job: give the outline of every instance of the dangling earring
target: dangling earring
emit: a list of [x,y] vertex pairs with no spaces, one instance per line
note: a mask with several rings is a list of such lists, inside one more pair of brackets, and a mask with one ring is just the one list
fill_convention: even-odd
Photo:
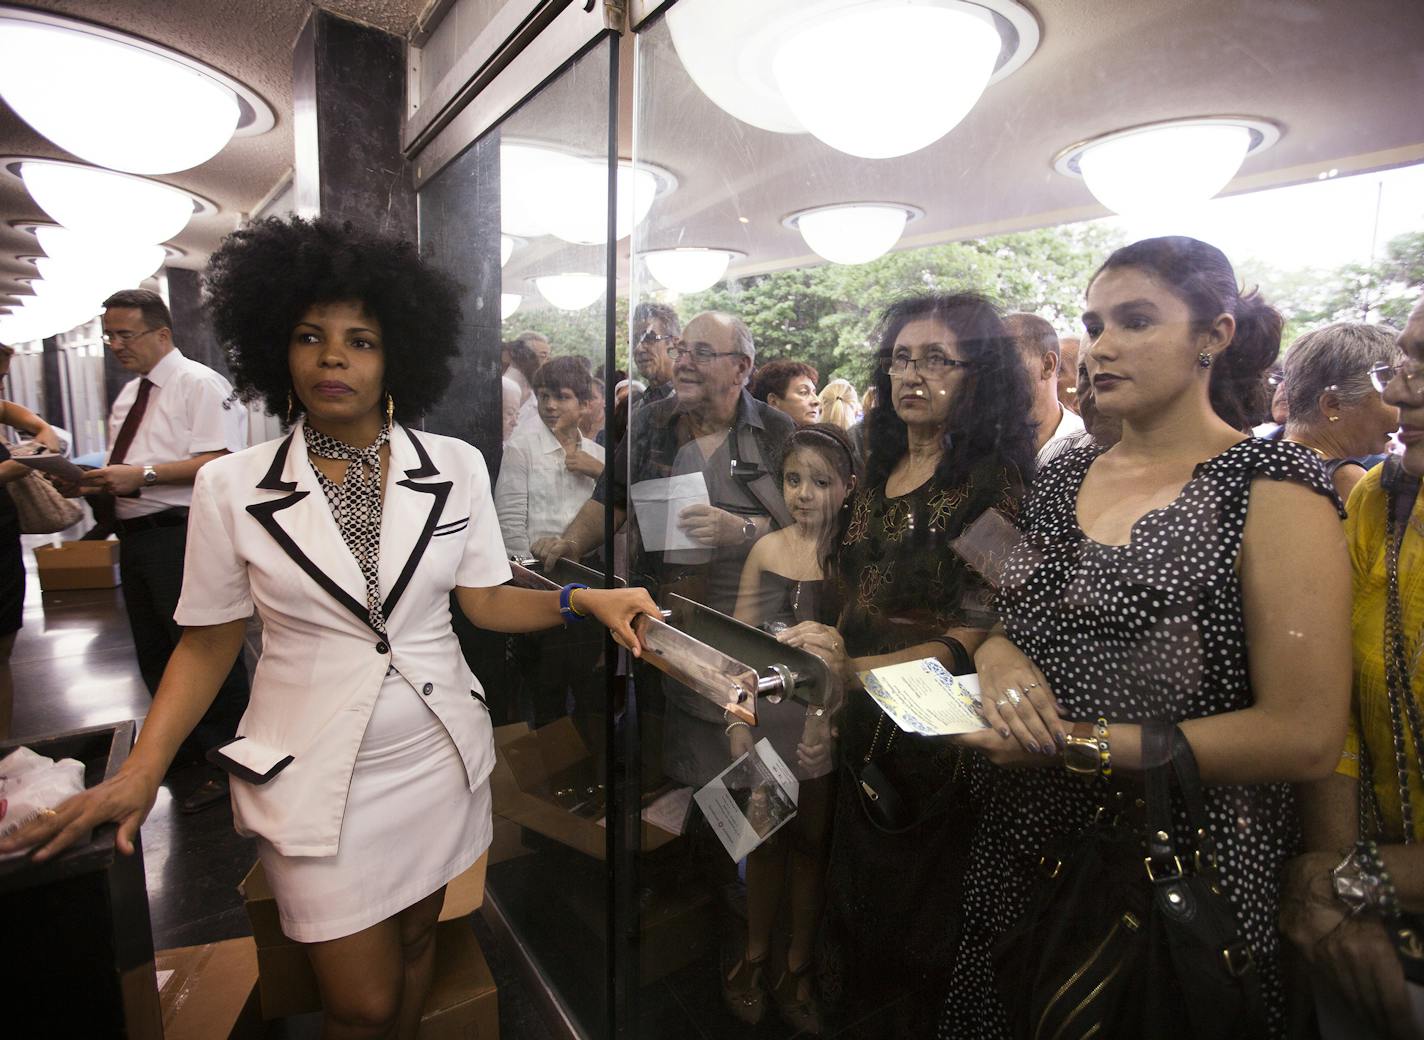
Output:
[[286,421],[289,426],[293,423],[295,407],[294,399],[290,389],[287,396],[287,412]]
[[1213,356],[1208,352],[1204,350],[1199,353],[1198,363],[1201,368],[1205,369],[1209,369],[1213,362]]
[[1337,415],[1329,416],[1328,419],[1329,422],[1337,422],[1341,420],[1341,416]]
[[387,392],[386,412],[387,428],[392,427],[393,423],[393,417],[394,407],[393,398],[391,394]]

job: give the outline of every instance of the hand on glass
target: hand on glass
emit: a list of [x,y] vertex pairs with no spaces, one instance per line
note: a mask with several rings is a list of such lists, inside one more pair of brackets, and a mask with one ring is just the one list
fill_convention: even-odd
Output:
[[1418,1040],[1423,1034],[1415,1024],[1406,980],[1390,938],[1379,918],[1366,913],[1355,915],[1334,895],[1330,872],[1340,859],[1334,852],[1315,852],[1298,857],[1287,865],[1281,903],[1280,926],[1283,933],[1361,1016],[1383,1035],[1396,1040]]
[[33,848],[32,859],[37,862],[47,860],[85,837],[97,826],[111,822],[118,823],[115,846],[125,855],[133,854],[140,825],[154,806],[159,781],[151,778],[136,769],[121,768],[116,775],[60,804],[55,810],[42,814],[0,841],[0,855]]
[[646,613],[660,618],[660,611],[645,588],[627,588],[606,590],[578,589],[571,594],[570,606],[579,612],[591,615],[607,627],[615,640],[637,657],[641,656],[641,646],[632,628],[633,621],[640,615]]
[[983,713],[991,728],[1002,738],[1015,738],[1028,752],[1048,758],[1055,757],[1065,745],[1069,727],[1059,716],[1056,698],[1046,679],[1036,665],[1005,636],[996,633],[985,640],[974,656],[981,692]]
[[564,556],[575,560],[576,547],[572,541],[558,537],[545,537],[537,540],[531,545],[530,554],[539,560],[545,572],[550,572],[557,561]]
[[809,714],[806,719],[801,739],[797,746],[797,759],[801,768],[812,775],[821,775],[829,771],[833,765],[835,742],[839,734],[838,730],[829,720],[830,716],[824,711],[820,714]]
[[596,479],[603,473],[604,463],[579,447],[572,451],[566,451],[565,456],[566,470],[572,473]]
[[678,525],[687,535],[702,545],[709,547],[720,546],[732,546],[746,543],[745,528],[747,518],[710,505],[699,504],[686,507],[679,514]]
[[81,487],[84,493],[107,492],[116,496],[127,496],[140,489],[143,484],[143,469],[139,466],[120,464],[92,470],[85,474]]
[[858,682],[853,661],[848,653],[840,633],[833,627],[808,620],[781,631],[776,638],[787,645],[807,650],[824,660],[832,673],[846,683]]

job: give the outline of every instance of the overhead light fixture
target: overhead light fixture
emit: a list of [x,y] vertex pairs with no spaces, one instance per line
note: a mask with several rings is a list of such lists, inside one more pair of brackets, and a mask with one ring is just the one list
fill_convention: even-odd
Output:
[[501,321],[507,320],[511,316],[517,311],[522,301],[522,296],[519,294],[505,293],[501,295]]
[[888,203],[853,203],[813,208],[793,213],[783,220],[783,225],[799,230],[807,246],[828,261],[841,264],[861,264],[877,258],[890,251],[899,240],[907,222],[923,216],[923,211],[911,205]]
[[33,296],[26,298],[20,308],[0,322],[0,342],[13,343],[44,339],[86,324],[99,314],[99,303],[57,295],[53,297]]
[[56,226],[40,226],[34,231],[46,256],[53,264],[70,272],[78,278],[93,282],[114,281],[116,288],[130,288],[157,272],[167,259],[164,247],[156,245],[135,245],[131,243],[83,236],[67,228]]
[[916,152],[946,134],[969,112],[986,86],[1011,74],[1031,57],[1040,38],[1034,14],[1015,0],[682,0],[666,14],[673,43],[689,77],[709,99],[735,118],[764,130],[783,133],[810,132],[834,148],[861,157],[884,158]]
[[541,295],[551,304],[560,310],[577,311],[590,306],[604,294],[607,280],[602,276],[584,273],[564,273],[534,278],[535,283]]
[[678,293],[693,293],[705,290],[723,279],[733,257],[745,257],[744,253],[730,250],[695,247],[679,247],[670,249],[649,251],[641,254],[651,275],[663,286]]
[[[506,141],[501,144],[501,229],[504,235],[532,238],[550,234],[572,244],[605,244],[607,237],[608,161],[573,155],[542,145]],[[616,229],[618,239],[626,238],[646,217],[656,197],[675,189],[676,179],[669,172],[647,164],[622,160],[618,163]]]
[[1251,117],[1215,116],[1161,122],[1121,130],[1069,146],[1055,157],[1055,168],[1065,175],[1082,177],[1094,197],[1105,207],[1121,215],[1138,218],[1151,217],[1198,205],[1217,195],[1237,173],[1246,156],[1272,146],[1280,137],[1280,127],[1267,120]]
[[508,262],[515,248],[516,243],[514,238],[508,235],[501,235],[501,256],[500,265],[502,269]]
[[[272,128],[276,120],[269,106],[250,89],[221,72],[186,55],[100,25],[31,9],[0,6],[0,96],[41,135],[80,158],[103,167],[139,174],[171,173],[197,166],[219,152],[236,133],[257,134]],[[156,117],[137,130],[134,123],[134,112],[154,112]]]
[[34,201],[60,225],[90,237],[147,244],[159,243],[179,235],[202,202],[186,192],[152,180],[69,163],[30,159],[19,162],[19,173]]

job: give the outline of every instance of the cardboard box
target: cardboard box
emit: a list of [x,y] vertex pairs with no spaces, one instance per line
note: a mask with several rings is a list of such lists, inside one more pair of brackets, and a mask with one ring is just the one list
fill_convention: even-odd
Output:
[[[596,807],[596,799],[584,798],[593,783],[592,758],[571,718],[564,717],[534,731],[524,723],[495,728],[496,763],[490,779],[494,813],[601,861],[606,858],[607,832],[601,821],[602,810]],[[641,849],[648,853],[674,840],[678,836],[644,820],[641,827]]]
[[162,1016],[164,1040],[260,1040],[266,1030],[261,1015],[257,984],[258,972],[256,946],[249,937],[211,944],[160,951],[155,956]]
[[120,585],[118,542],[113,540],[74,541],[64,541],[60,547],[42,546],[34,548],[38,575],[42,590],[47,591],[114,588]]
[[417,1037],[421,1040],[497,1040],[499,1033],[498,995],[494,979],[471,926],[462,919],[442,922],[436,928],[436,962],[434,979],[423,1010]]
[[[305,951],[283,933],[274,896],[259,861],[239,886],[252,927],[258,965],[258,986],[261,997],[261,1013],[266,1020],[319,1010],[320,1001],[315,978]],[[483,904],[485,879],[488,856],[487,852],[468,870],[447,884],[445,899],[439,918],[440,922],[461,921]]]

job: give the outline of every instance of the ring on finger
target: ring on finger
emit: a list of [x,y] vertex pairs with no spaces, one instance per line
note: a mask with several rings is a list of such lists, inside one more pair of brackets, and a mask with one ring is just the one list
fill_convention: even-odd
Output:
[[998,699],[994,702],[996,707],[1002,710],[1007,705],[1010,703],[1009,699],[1006,697]]
[[56,810],[52,808],[47,807],[39,809],[38,816],[46,819],[55,817],[58,815]]
[[1020,704],[1023,698],[1022,692],[1012,686],[1004,690],[1005,699],[1016,707]]
[[1031,682],[1025,685],[1025,690],[1036,688],[1040,687],[1040,683],[1036,682]]

